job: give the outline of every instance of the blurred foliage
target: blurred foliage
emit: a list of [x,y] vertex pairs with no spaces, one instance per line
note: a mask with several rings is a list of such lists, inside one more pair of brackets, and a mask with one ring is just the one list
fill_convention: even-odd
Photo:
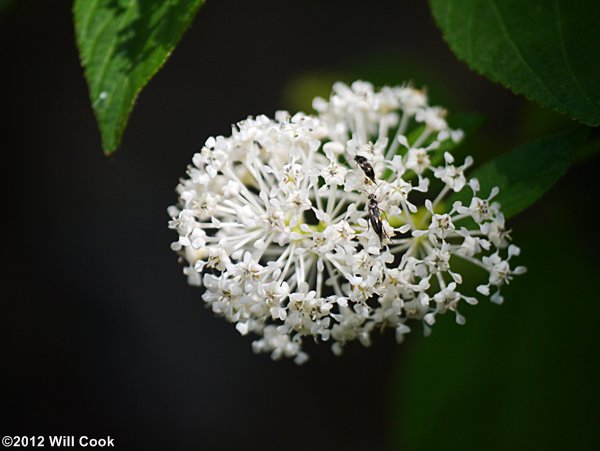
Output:
[[[542,107],[532,102],[524,102],[516,121],[517,135],[517,140],[520,142],[530,141],[548,135],[573,128],[573,122],[566,117],[550,109]],[[600,151],[600,127],[589,128],[589,136],[585,143],[577,148],[572,156],[572,163],[578,163],[585,161],[592,157]]]
[[600,128],[595,128],[591,130],[589,139],[580,148],[577,152],[574,157],[574,161],[578,163],[582,163],[587,161],[594,157],[598,153],[600,152]]
[[524,102],[516,121],[516,135],[518,142],[525,142],[540,138],[540,137],[568,129],[573,127],[573,122],[567,117],[551,109],[542,107],[535,103],[529,102]]
[[360,58],[348,65],[337,70],[316,70],[303,73],[290,80],[284,88],[283,97],[284,105],[292,111],[312,112],[312,99],[317,96],[328,98],[334,81],[340,81],[348,83],[361,79],[371,82],[376,86],[391,85],[398,85],[408,82],[419,88],[425,88],[430,98],[437,104],[442,105],[453,112],[464,108],[459,97],[443,78],[438,76],[439,72],[422,63],[416,62],[414,58],[402,57],[387,55],[378,55]]
[[117,149],[135,101],[140,91],[162,66],[191,23],[198,9],[202,5],[204,0],[171,0],[167,2],[156,1],[92,0],[74,0],[74,18],[77,42],[88,85],[90,98],[100,130],[105,153],[110,154]]
[[580,213],[572,201],[572,193],[566,193],[557,201],[536,210],[536,221],[521,225],[514,239],[524,250],[518,262],[527,266],[529,271],[505,290],[506,303],[502,306],[486,303],[461,310],[468,320],[465,326],[457,326],[448,314],[436,325],[430,338],[415,337],[415,341],[408,343],[404,360],[399,360],[394,376],[395,392],[390,425],[397,449],[408,451],[433,450],[489,451],[522,450],[596,450],[600,437],[595,411],[600,398],[598,383],[600,372],[596,349],[600,336],[597,320],[600,310],[593,281],[597,272],[595,261],[596,244],[590,245],[578,219]]
[[16,4],[16,0],[0,0],[0,14],[1,14],[8,11]]
[[303,73],[288,81],[284,87],[282,95],[284,107],[292,112],[301,111],[308,113],[313,112],[312,101],[314,97],[319,97],[328,98],[332,87],[333,83],[337,81],[349,81],[344,79],[343,71],[338,72],[334,71],[319,70]]
[[454,53],[476,71],[520,94],[545,106],[550,107],[590,126],[600,125],[600,90],[598,86],[600,43],[600,3],[596,0],[556,0],[552,2],[545,0],[533,0],[526,2],[519,0],[430,0],[432,13],[447,42]]

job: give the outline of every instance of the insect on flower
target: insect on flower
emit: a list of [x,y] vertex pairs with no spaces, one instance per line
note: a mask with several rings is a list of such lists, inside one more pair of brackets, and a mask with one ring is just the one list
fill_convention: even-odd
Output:
[[354,158],[355,161],[359,166],[368,178],[374,183],[376,183],[374,170],[368,159],[362,156],[358,155],[357,154]]
[[388,236],[387,235],[383,228],[383,224],[381,218],[381,212],[375,194],[368,194],[369,201],[368,208],[369,214],[368,216],[369,222],[382,243],[384,238]]

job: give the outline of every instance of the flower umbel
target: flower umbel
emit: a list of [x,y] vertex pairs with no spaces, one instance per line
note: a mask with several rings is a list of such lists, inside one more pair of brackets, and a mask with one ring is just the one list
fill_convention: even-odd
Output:
[[[337,82],[329,99],[316,98],[313,103],[317,115],[276,113],[274,120],[264,116],[246,119],[233,126],[231,136],[209,137],[177,188],[179,203],[168,210],[173,219],[168,226],[178,232],[179,238],[171,247],[184,258],[189,284],[204,286],[203,300],[219,315],[234,323],[241,334],[255,333],[254,351],[270,353],[273,359],[292,356],[298,364],[309,358],[302,348],[304,338],[330,342],[333,352],[340,355],[346,343],[356,339],[368,347],[372,331],[393,328],[399,343],[408,331],[411,320],[422,320],[427,333],[438,315],[452,310],[459,325],[466,321],[459,311],[464,304],[477,304],[477,299],[462,293],[464,262],[486,272],[487,282],[477,287],[477,292],[500,304],[503,300],[499,289],[526,268],[511,266],[511,258],[519,255],[519,248],[510,244],[511,236],[497,202],[498,188],[482,194],[478,181],[464,174],[474,161],[469,156],[459,163],[447,150],[462,139],[462,131],[448,128],[445,109],[429,106],[426,93],[407,85],[376,90],[370,83],[358,81],[349,86]],[[450,192],[469,191],[471,202],[446,204]]]

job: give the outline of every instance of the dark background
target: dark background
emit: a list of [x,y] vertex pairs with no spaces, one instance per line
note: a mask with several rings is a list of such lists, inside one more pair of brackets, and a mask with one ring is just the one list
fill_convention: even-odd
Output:
[[[228,134],[230,124],[251,114],[269,114],[290,104],[290,82],[309,72],[343,74],[376,60],[396,63],[401,69],[388,77],[400,83],[412,67],[429,76],[431,97],[451,99],[452,110],[484,113],[488,119],[471,150],[479,162],[562,124],[559,120],[470,71],[449,52],[423,0],[358,2],[305,0],[301,2],[209,0],[164,68],[142,93],[116,156],[104,157],[74,42],[69,1],[21,1],[0,11],[1,121],[5,246],[2,292],[2,435],[111,435],[118,449],[316,449],[594,449],[598,443],[598,297],[595,291],[598,243],[591,221],[599,199],[594,190],[596,157],[576,165],[544,200],[511,222],[531,273],[512,284],[505,307],[482,305],[470,312],[467,327],[443,323],[427,341],[416,332],[399,348],[390,334],[377,338],[371,350],[352,345],[341,359],[332,356],[326,346],[310,349],[312,360],[302,367],[252,354],[249,338],[241,338],[235,329],[203,308],[199,290],[187,286],[169,244],[176,236],[167,227],[166,207],[176,200],[174,189],[188,162],[209,135]],[[440,79],[445,87],[433,88]]]

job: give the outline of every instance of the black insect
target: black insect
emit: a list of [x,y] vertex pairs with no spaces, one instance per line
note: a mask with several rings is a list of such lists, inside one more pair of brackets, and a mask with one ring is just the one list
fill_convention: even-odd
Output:
[[368,159],[362,156],[358,155],[357,154],[354,158],[355,162],[357,163],[368,178],[374,183],[376,182],[375,179],[375,175],[374,170]]
[[378,204],[375,194],[369,194],[368,197],[369,201],[368,206],[368,220],[371,226],[379,238],[380,242],[383,242],[384,237],[388,237],[383,227],[381,216],[381,211]]

